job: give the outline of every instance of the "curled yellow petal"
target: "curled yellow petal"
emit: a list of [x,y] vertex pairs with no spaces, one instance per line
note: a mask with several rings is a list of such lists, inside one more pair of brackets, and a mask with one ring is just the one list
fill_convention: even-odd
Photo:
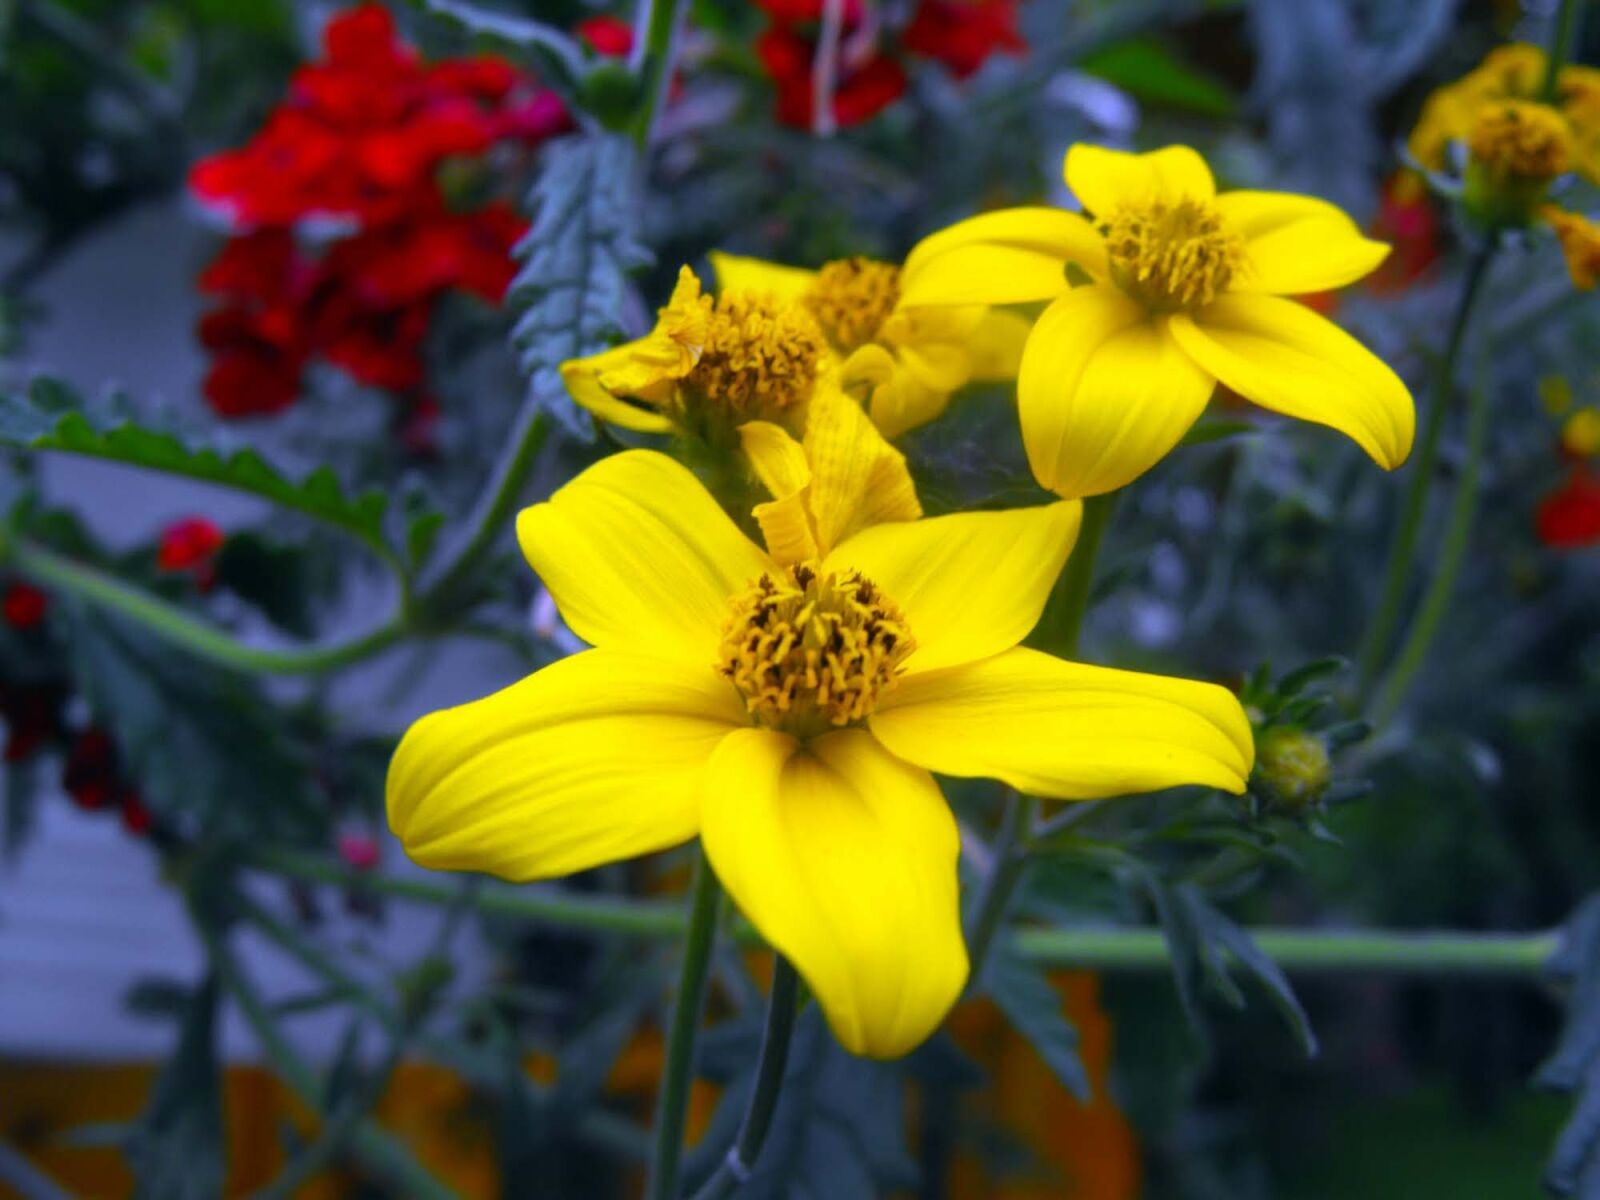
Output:
[[980,214],[929,236],[912,249],[901,274],[901,307],[1020,303],[1050,299],[1067,287],[1066,266],[1073,263],[1097,278],[1105,273],[1105,251],[1102,239],[1082,216],[1059,209],[1032,206]]
[[640,369],[636,355],[644,344],[643,340],[616,347],[593,356],[562,362],[560,372],[564,383],[575,402],[602,421],[638,432],[667,433],[673,428],[671,420],[658,409],[627,401],[622,395],[638,395],[642,387],[628,392],[614,392],[601,381],[607,377],[615,384],[619,373]]
[[1283,193],[1238,191],[1217,196],[1216,207],[1233,230],[1245,239],[1246,268],[1235,275],[1231,290],[1286,295],[1303,295],[1343,287],[1368,275],[1389,255],[1387,244],[1364,237],[1352,219],[1336,206],[1316,198]]
[[1196,784],[1242,793],[1254,758],[1252,730],[1236,696],[1217,685],[1067,662],[1024,647],[992,658],[906,678],[887,696],[869,722],[873,732],[896,756],[948,776],[998,778],[1027,794],[1059,799],[1087,800]]
[[769,554],[778,562],[784,564],[803,562],[821,556],[815,524],[808,503],[807,491],[812,481],[811,468],[803,446],[781,427],[768,422],[752,421],[739,427],[741,446],[755,473],[774,499],[754,506],[752,513],[761,529]]
[[824,562],[824,571],[857,571],[875,583],[903,613],[918,647],[904,663],[908,675],[987,657],[1014,646],[1033,629],[1077,536],[1083,506],[1075,500],[1043,506],[999,511],[955,513],[911,522],[878,525],[863,530],[835,549]]
[[1111,285],[1095,285],[1072,290],[1045,310],[1029,338],[1018,377],[1018,399],[1023,438],[1033,472],[1042,486],[1067,498],[1096,495],[1122,487],[1149,469],[1178,443],[1203,410],[1213,388],[1213,378],[1198,367],[1168,337],[1161,319],[1152,319],[1137,304]]
[[1414,402],[1405,385],[1388,366],[1340,328],[1295,301],[1264,295],[1227,294],[1194,316],[1182,314],[1171,317],[1168,327],[1183,351],[1200,366],[1247,399],[1288,416],[1336,428],[1357,442],[1380,466],[1391,470],[1403,463],[1412,446],[1415,420]]
[[1064,180],[1087,211],[1102,220],[1120,207],[1145,205],[1158,201],[1174,202],[1185,198],[1207,202],[1215,197],[1215,183],[1207,163],[1195,150],[1184,146],[1171,146],[1145,153],[1120,151],[1078,142],[1069,149],[1064,164]]
[[631,653],[594,649],[562,660],[487,698],[427,715],[410,727],[391,762],[386,788],[389,825],[415,862],[433,869],[482,871],[515,881],[558,876],[672,846],[692,838],[698,829],[700,776],[717,743],[744,720],[743,705],[708,663],[696,667]]
[[960,926],[957,872],[959,838],[953,817],[930,775],[891,756],[863,729],[827,734],[802,747],[793,739],[768,729],[736,731],[720,743],[705,772],[702,829],[704,847],[723,886],[764,937],[791,961],[816,996],[835,1036],[852,1054],[894,1058],[911,1051],[935,1030],[966,984],[968,963]]
[[744,536],[690,471],[672,459],[655,451],[635,450],[612,455],[587,469],[544,502],[521,512],[516,528],[521,548],[573,631],[592,645],[648,653],[703,665],[714,662],[730,597],[772,567],[771,559]]

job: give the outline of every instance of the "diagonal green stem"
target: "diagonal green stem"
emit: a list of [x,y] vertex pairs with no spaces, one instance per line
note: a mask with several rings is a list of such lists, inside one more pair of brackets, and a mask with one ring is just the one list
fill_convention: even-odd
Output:
[[688,1093],[693,1077],[695,1043],[705,996],[721,894],[720,886],[702,848],[695,866],[688,932],[679,987],[669,1031],[658,1103],[655,1142],[647,1193],[649,1200],[677,1200],[680,1161],[687,1114]]
[[687,0],[641,0],[648,10],[642,10],[636,26],[641,32],[636,66],[640,83],[640,102],[631,127],[633,139],[642,148],[649,144],[669,86],[679,33],[687,8]]
[[1561,69],[1569,59],[1579,23],[1582,5],[1581,0],[1562,0],[1552,31],[1552,36],[1546,59],[1545,70],[1538,97],[1546,103],[1554,101],[1557,97]]
[[726,1200],[747,1180],[757,1163],[776,1109],[786,1069],[799,998],[799,978],[793,966],[781,955],[775,955],[773,980],[754,1085],[735,1143],[714,1173],[694,1195],[693,1200]]
[[1444,422],[1454,387],[1456,366],[1475,307],[1494,255],[1497,232],[1490,230],[1469,265],[1450,328],[1443,356],[1438,362],[1430,386],[1421,434],[1413,453],[1398,521],[1390,544],[1379,597],[1367,624],[1357,656],[1357,681],[1363,699],[1370,695],[1399,620],[1411,576],[1415,551],[1432,484]]
[[1466,458],[1455,490],[1435,571],[1419,604],[1417,614],[1397,654],[1392,668],[1377,693],[1370,717],[1375,727],[1381,728],[1394,716],[1444,620],[1467,553],[1478,505],[1480,477],[1490,415],[1490,389],[1482,379],[1473,388],[1469,405]]

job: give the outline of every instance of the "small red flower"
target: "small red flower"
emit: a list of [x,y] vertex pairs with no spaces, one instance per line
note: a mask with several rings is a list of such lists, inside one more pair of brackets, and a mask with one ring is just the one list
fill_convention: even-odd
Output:
[[42,590],[23,582],[14,582],[6,587],[3,597],[0,601],[0,613],[7,624],[16,629],[24,631],[37,628],[44,621],[49,605],[48,597]]
[[1427,275],[1442,253],[1440,221],[1422,180],[1415,173],[1403,170],[1395,173],[1383,186],[1379,210],[1371,225],[1372,236],[1391,245],[1391,253],[1367,280],[1367,287],[1380,294],[1394,294],[1405,290]]
[[224,533],[214,522],[202,517],[190,517],[172,523],[163,531],[158,546],[157,565],[160,570],[170,573],[189,573],[202,590],[210,589],[215,579],[215,558],[225,539]]
[[143,837],[149,833],[154,824],[154,815],[145,803],[138,791],[131,787],[125,787],[119,792],[118,805],[124,827],[129,833],[137,837]]
[[912,21],[901,36],[902,45],[912,53],[939,61],[958,79],[969,78],[996,52],[1020,54],[1028,48],[1017,28],[1016,0],[922,0]]
[[[905,72],[898,62],[880,53],[870,38],[852,37],[848,28],[841,41],[838,69],[832,101],[833,117],[839,128],[861,124],[889,106],[904,93],[907,82]],[[798,128],[811,129],[814,120],[815,94],[812,75],[817,43],[782,23],[766,30],[759,38],[755,50],[777,87],[777,117],[780,122]]]
[[381,849],[376,839],[367,833],[348,832],[339,834],[336,843],[336,850],[339,857],[349,866],[357,870],[370,870],[379,864],[381,857]]
[[1600,542],[1600,478],[1583,469],[1575,469],[1563,486],[1544,500],[1538,508],[1536,527],[1539,539],[1547,545],[1558,549],[1577,549]]
[[600,56],[611,58],[625,58],[632,52],[634,40],[633,27],[627,22],[611,15],[598,15],[580,20],[574,28],[574,32]]
[[79,734],[73,743],[63,768],[62,785],[78,806],[87,810],[98,810],[107,807],[118,784],[115,745],[104,730],[92,727]]

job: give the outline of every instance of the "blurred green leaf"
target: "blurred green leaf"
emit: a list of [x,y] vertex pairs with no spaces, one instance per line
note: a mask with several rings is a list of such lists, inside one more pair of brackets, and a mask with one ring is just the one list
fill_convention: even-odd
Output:
[[1087,1104],[1092,1100],[1092,1085],[1079,1055],[1079,1032],[1066,1017],[1062,997],[1042,971],[1012,954],[1003,946],[997,945],[984,969],[981,988],[998,1006],[1018,1032],[1030,1043],[1064,1087],[1082,1103]]
[[1185,63],[1161,43],[1143,38],[1115,44],[1093,53],[1080,63],[1080,69],[1118,87],[1147,102],[1186,110],[1210,117],[1230,116],[1237,109],[1237,100],[1225,85]]
[[218,988],[214,976],[210,976],[190,994],[181,1025],[177,1049],[157,1078],[150,1102],[131,1135],[125,1152],[136,1181],[135,1200],[209,1200],[222,1194],[225,1174],[221,1075],[216,1046]]

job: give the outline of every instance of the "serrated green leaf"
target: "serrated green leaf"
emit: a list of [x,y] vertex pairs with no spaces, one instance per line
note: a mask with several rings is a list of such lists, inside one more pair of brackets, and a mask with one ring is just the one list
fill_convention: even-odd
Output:
[[113,461],[200,481],[257,496],[283,508],[297,511],[350,533],[387,556],[392,553],[382,531],[388,503],[386,493],[374,489],[351,497],[331,469],[321,466],[300,479],[291,478],[250,448],[225,449],[209,443],[205,435],[189,435],[178,430],[149,427],[124,396],[112,396],[104,404],[90,405],[69,385],[45,375],[35,378],[26,392],[0,392],[0,444],[31,450],[54,451]]
[[1066,1017],[1061,996],[1041,970],[1009,953],[1003,946],[997,946],[984,970],[981,988],[998,1006],[1017,1031],[1027,1040],[1063,1086],[1085,1105],[1092,1101],[1093,1088],[1079,1054],[1079,1032]]
[[1350,667],[1350,661],[1342,656],[1327,656],[1307,663],[1285,674],[1276,687],[1279,694],[1286,697],[1295,696],[1307,686],[1316,680],[1348,671]]

